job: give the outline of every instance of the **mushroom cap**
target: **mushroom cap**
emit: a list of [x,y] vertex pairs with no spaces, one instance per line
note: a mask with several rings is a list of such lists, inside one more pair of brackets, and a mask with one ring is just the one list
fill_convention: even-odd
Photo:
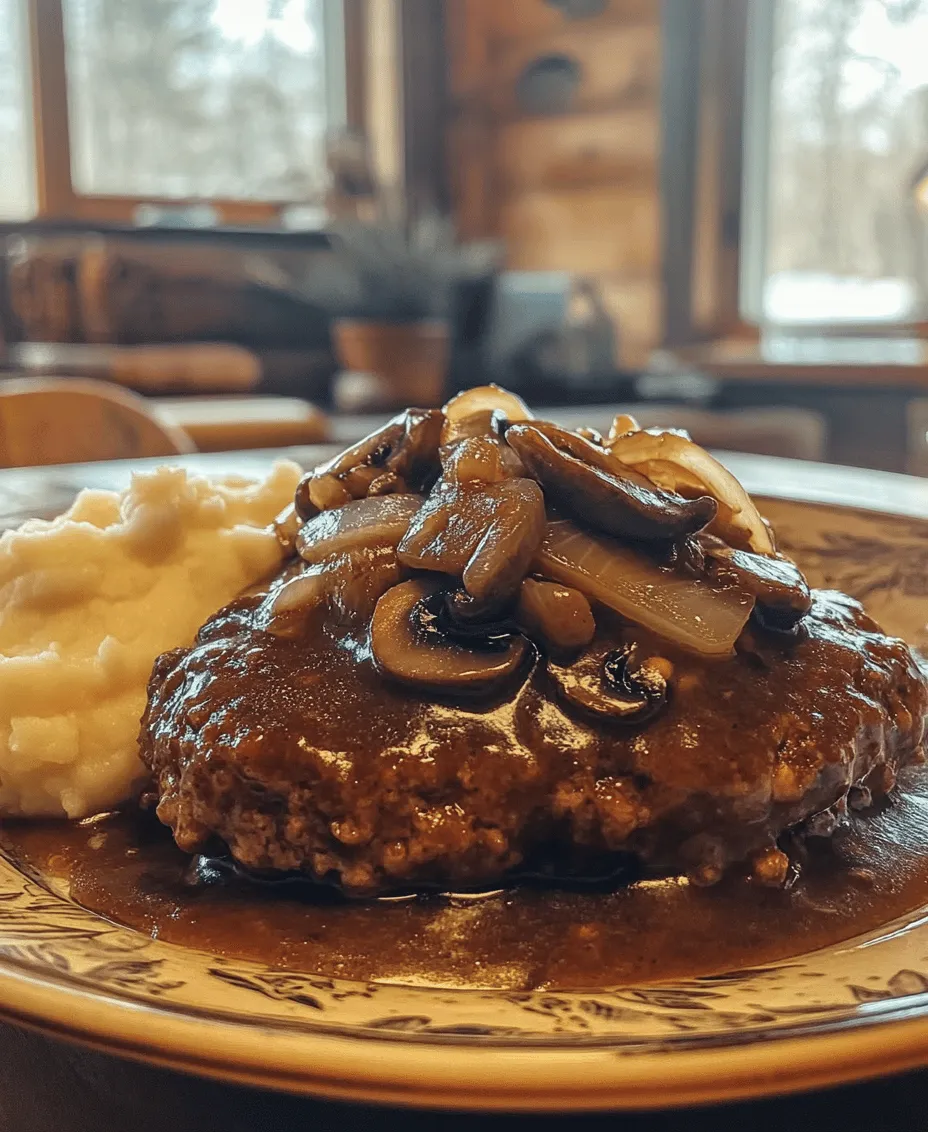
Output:
[[377,603],[371,624],[371,649],[375,665],[381,673],[416,687],[444,693],[484,693],[502,686],[519,670],[529,651],[528,641],[518,633],[484,642],[471,640],[465,645],[454,641],[438,627],[435,612],[429,608],[428,599],[436,596],[443,601],[442,586],[438,580],[417,578],[400,584],[387,591]]
[[715,572],[731,576],[743,588],[755,597],[760,615],[771,614],[777,623],[785,627],[796,623],[810,611],[812,603],[811,592],[807,582],[796,564],[781,555],[764,555],[720,545],[709,545],[704,550]]
[[615,722],[640,724],[652,718],[666,703],[668,692],[667,680],[656,666],[634,670],[635,645],[630,643],[617,650],[609,645],[595,643],[571,663],[561,664],[549,659],[547,671],[557,691],[571,704],[589,714]]
[[702,529],[716,516],[717,504],[707,495],[690,500],[662,490],[635,471],[626,467],[606,450],[578,435],[544,422],[511,425],[506,432],[507,443],[513,447],[527,469],[557,502],[596,530],[616,536],[644,541],[664,541],[678,538]]

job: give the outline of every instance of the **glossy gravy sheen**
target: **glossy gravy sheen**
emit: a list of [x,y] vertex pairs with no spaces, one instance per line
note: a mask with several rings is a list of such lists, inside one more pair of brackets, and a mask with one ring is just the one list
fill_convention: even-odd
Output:
[[928,770],[908,771],[901,796],[879,813],[860,819],[831,842],[808,842],[800,879],[789,891],[763,889],[736,878],[703,890],[674,880],[642,881],[609,893],[527,887],[476,896],[438,896],[351,902],[306,885],[262,887],[235,880],[196,885],[188,882],[190,861],[152,818],[121,814],[78,825],[4,823],[5,848],[25,867],[55,888],[68,887],[73,898],[85,907],[152,937],[234,958],[253,959],[277,967],[361,980],[513,989],[593,987],[703,975],[776,961],[868,932],[928,902]]

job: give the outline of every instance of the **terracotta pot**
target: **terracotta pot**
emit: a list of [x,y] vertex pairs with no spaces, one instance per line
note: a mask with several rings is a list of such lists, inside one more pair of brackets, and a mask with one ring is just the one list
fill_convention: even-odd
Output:
[[334,324],[334,340],[339,361],[344,370],[375,376],[378,380],[367,388],[368,407],[404,407],[411,404],[428,407],[441,404],[444,398],[445,382],[449,351],[448,323],[437,319],[403,323],[376,322],[358,319],[339,319]]

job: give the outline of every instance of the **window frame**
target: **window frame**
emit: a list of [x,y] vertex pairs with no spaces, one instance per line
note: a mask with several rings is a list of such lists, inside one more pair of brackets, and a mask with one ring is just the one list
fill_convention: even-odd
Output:
[[663,0],[662,11],[661,167],[660,178],[663,241],[662,276],[665,299],[664,345],[673,348],[734,336],[757,335],[742,319],[740,305],[742,214],[742,160],[747,25],[745,0]]
[[[231,198],[190,198],[141,195],[84,194],[75,191],[72,178],[63,0],[25,0],[27,37],[30,53],[33,120],[33,159],[36,207],[35,220],[72,220],[94,223],[134,224],[138,206],[148,204],[172,209],[206,202],[215,210],[217,227],[278,226],[287,209],[302,202],[289,200],[256,201]],[[366,0],[344,0],[336,6],[325,0],[326,56],[326,90],[328,105],[336,111],[331,117],[332,126],[365,129]],[[327,49],[330,42],[338,43],[340,50]]]
[[[664,232],[663,275],[666,303],[664,346],[676,348],[735,338],[756,342],[760,336],[766,238],[766,198],[769,182],[769,137],[775,0],[663,0],[664,65],[663,70],[661,191]],[[869,338],[928,337],[928,322],[917,318],[896,321],[776,323],[776,334],[791,337],[865,337]]]

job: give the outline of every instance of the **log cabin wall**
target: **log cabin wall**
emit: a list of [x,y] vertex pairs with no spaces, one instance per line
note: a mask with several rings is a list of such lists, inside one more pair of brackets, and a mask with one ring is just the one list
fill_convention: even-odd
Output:
[[450,68],[449,159],[452,197],[462,236],[497,236],[506,242],[509,267],[515,269],[566,270],[595,279],[617,327],[622,364],[640,366],[662,337],[659,165],[660,159],[660,0],[446,0],[446,31]]

